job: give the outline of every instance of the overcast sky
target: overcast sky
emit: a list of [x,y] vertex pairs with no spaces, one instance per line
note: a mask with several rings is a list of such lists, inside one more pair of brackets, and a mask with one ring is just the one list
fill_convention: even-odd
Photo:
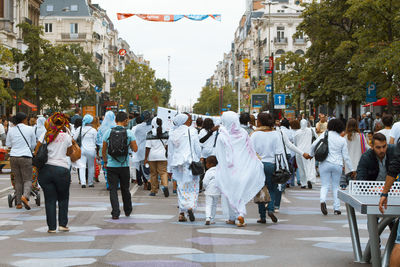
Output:
[[[144,54],[145,58],[151,61],[151,66],[156,72],[157,78],[168,78],[168,56],[171,56],[170,78],[173,90],[171,104],[175,104],[189,106],[191,100],[193,105],[199,95],[200,90],[216,68],[217,62],[223,59],[223,53],[229,51],[234,37],[234,33],[245,10],[245,0],[92,0],[93,3],[98,3],[107,13],[113,22],[121,37],[128,41],[133,51],[137,54]],[[133,17],[117,22],[116,12],[127,13],[160,14],[222,14],[222,23],[209,18],[201,22],[190,21],[185,19],[172,23],[152,22],[144,21],[137,17]]]

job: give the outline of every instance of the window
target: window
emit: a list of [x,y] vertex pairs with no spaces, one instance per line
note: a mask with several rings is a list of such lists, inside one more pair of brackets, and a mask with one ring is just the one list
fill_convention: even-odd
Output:
[[282,41],[285,37],[285,34],[284,33],[285,27],[277,27],[277,37],[278,43],[281,39]]
[[45,32],[48,33],[52,33],[52,23],[45,23]]
[[70,10],[71,11],[78,11],[78,5],[71,5]]
[[4,18],[4,0],[0,0],[0,18]]
[[73,34],[77,34],[78,32],[78,23],[71,23],[70,26],[70,33]]
[[46,11],[49,12],[53,12],[54,10],[54,6],[52,5],[47,5],[46,7]]

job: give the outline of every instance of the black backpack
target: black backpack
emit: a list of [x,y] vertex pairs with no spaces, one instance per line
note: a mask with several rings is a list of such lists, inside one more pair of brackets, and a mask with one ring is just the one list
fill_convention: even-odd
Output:
[[128,141],[127,131],[125,128],[121,128],[117,127],[119,128],[113,128],[108,139],[108,154],[113,158],[121,163],[123,163],[118,160],[119,157],[124,157],[124,161],[122,162],[126,161],[126,157],[128,156],[128,148],[129,150]]
[[328,156],[329,152],[328,139],[328,131],[326,131],[323,138],[318,142],[315,148],[315,159],[320,162],[321,162],[325,161]]

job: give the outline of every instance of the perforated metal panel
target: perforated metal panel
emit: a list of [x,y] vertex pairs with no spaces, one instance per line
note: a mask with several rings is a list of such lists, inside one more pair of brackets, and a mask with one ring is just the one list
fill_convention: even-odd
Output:
[[[383,190],[385,182],[383,181],[350,181],[349,189],[349,193],[352,195],[365,196],[380,196]],[[400,182],[395,182],[389,192],[389,196],[394,197],[400,197]]]

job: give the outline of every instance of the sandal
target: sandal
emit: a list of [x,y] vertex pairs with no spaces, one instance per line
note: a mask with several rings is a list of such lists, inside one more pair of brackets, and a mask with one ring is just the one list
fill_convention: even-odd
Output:
[[225,221],[227,223],[225,224],[235,225],[235,221],[229,220]]
[[182,222],[187,222],[187,220],[184,214],[180,214],[179,216],[179,220],[177,221]]

